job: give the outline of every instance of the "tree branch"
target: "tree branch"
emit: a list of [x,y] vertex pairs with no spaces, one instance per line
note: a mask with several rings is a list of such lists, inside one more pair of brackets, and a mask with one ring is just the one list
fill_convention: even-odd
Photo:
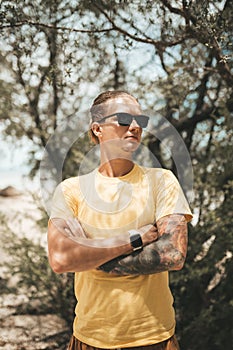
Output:
[[0,29],[4,30],[4,29],[17,27],[21,27],[26,24],[31,26],[47,28],[48,29],[54,29],[64,31],[74,32],[81,33],[100,33],[109,32],[115,30],[114,28],[98,29],[83,29],[69,28],[61,26],[58,26],[50,24],[45,24],[45,23],[29,21],[25,20],[26,21],[22,21],[14,23],[3,25],[0,26]]
[[117,31],[124,35],[125,36],[130,38],[134,40],[135,41],[154,45],[155,46],[157,50],[163,50],[168,47],[172,47],[177,45],[183,42],[186,40],[186,36],[185,38],[183,37],[175,41],[170,42],[153,40],[155,39],[149,37],[144,34],[144,37],[139,37],[130,33],[117,25],[116,24],[112,18],[108,15],[106,11],[96,3],[92,4],[102,13],[111,24],[112,25],[112,29]]

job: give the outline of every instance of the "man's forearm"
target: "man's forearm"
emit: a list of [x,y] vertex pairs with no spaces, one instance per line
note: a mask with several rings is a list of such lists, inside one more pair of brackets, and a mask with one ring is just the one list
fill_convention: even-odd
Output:
[[[59,218],[50,219],[48,231],[48,247],[49,261],[52,268],[57,273],[86,271],[97,268],[100,265],[114,258],[123,254],[129,254],[132,250],[128,232],[115,236],[104,239],[91,239],[87,238],[79,222],[75,219],[64,220]],[[142,233],[142,240],[144,245],[148,244],[157,238],[157,231],[155,227],[151,225],[146,225]]]
[[172,270],[177,270],[181,269],[184,263],[186,254],[187,244],[187,225],[184,217],[179,215],[174,215],[161,219],[158,223],[158,230],[160,231],[161,237],[156,241],[151,243],[145,247],[140,252],[136,252],[126,256],[121,256],[106,263],[99,267],[99,269],[110,273],[114,273],[122,275],[136,274],[152,274]]
[[111,273],[116,273],[121,275],[138,274],[152,274],[175,269],[178,269],[178,265],[182,267],[185,257],[182,256],[178,250],[174,249],[169,249],[169,244],[166,237],[162,237],[159,241],[151,243],[151,244],[143,248],[142,252],[136,252],[126,256],[121,256],[110,261],[99,267],[100,270]]

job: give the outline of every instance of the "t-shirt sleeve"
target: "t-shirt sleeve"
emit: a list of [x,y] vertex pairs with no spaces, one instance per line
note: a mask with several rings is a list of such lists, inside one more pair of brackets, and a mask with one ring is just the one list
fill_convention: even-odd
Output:
[[53,196],[51,208],[50,219],[55,218],[61,218],[65,220],[69,218],[74,217],[75,215],[72,205],[72,200],[70,196],[65,189],[63,183],[60,183],[56,188]]
[[158,182],[156,190],[156,204],[155,202],[156,209],[156,213],[155,218],[157,222],[161,217],[166,216],[172,214],[181,214],[185,215],[187,222],[191,220],[193,216],[190,209],[189,205],[186,199],[182,189],[177,179],[173,173],[168,170],[164,170],[164,171]]

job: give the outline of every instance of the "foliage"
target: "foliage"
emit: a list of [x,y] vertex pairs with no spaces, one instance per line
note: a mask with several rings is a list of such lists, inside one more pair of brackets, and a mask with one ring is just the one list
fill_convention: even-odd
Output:
[[[1,217],[2,226],[6,228],[2,236],[2,247],[10,258],[6,263],[4,260],[5,282],[5,287],[3,292],[25,293],[28,299],[27,303],[20,304],[17,308],[17,313],[38,314],[56,314],[62,318],[67,322],[67,328],[71,329],[75,302],[72,288],[73,282],[73,274],[68,274],[58,275],[53,272],[50,267],[48,261],[47,253],[43,245],[39,242],[34,242],[30,239],[26,237],[20,237],[9,228],[6,221],[6,217]],[[7,280],[10,273],[10,277],[17,276],[16,287],[7,287]],[[38,225],[38,235],[41,229]]]
[[[153,1],[101,0],[96,1],[38,0],[16,1],[2,0],[0,11],[1,46],[0,59],[2,70],[0,77],[1,106],[0,115],[3,133],[15,141],[28,138],[31,154],[30,164],[32,176],[36,174],[40,164],[43,149],[59,127],[66,131],[49,143],[48,152],[56,173],[64,159],[62,178],[76,174],[92,147],[89,143],[87,133],[89,120],[88,109],[95,95],[105,89],[126,89],[139,98],[144,109],[149,111],[151,118],[151,128],[144,138],[144,143],[160,164],[176,172],[176,163],[163,151],[164,144],[170,144],[170,151],[177,150],[178,145],[171,140],[164,120],[168,121],[180,134],[191,156],[194,174],[194,198],[192,204],[196,217],[195,226],[190,225],[189,252],[185,268],[178,273],[171,273],[171,279],[177,308],[177,327],[183,349],[194,350],[200,348],[218,350],[229,347],[227,341],[231,337],[232,309],[231,284],[232,268],[232,236],[230,222],[232,210],[232,145],[233,79],[232,75],[233,3],[229,0],[224,1],[204,0],[182,1],[160,0]],[[63,283],[49,271],[43,251],[35,247],[42,256],[40,260],[28,241],[22,242],[29,248],[20,252],[20,242],[16,241],[18,250],[23,258],[22,265],[26,274],[35,274],[38,280],[32,283],[45,283],[33,268],[24,264],[34,259],[58,287],[59,293],[51,290],[50,301],[64,298],[68,291],[61,292]],[[95,153],[91,153],[83,171],[91,169],[96,161]],[[20,272],[20,262],[16,259],[16,272]],[[187,178],[185,164],[183,165],[184,178]],[[28,287],[31,278],[24,277]],[[77,132],[76,140],[71,132]],[[30,256],[28,249],[35,253]]]
[[233,337],[231,325],[233,321],[232,310],[233,302],[231,276],[233,268],[232,248],[233,244],[232,231],[232,225],[233,191],[231,151],[233,144],[233,119],[229,125],[221,125],[222,137],[219,137],[218,128],[212,130],[211,138],[205,151],[200,157],[199,161],[203,160],[203,168],[197,165],[196,185],[200,191],[197,197],[197,204],[199,204],[199,221],[197,225],[190,226],[189,233],[190,238],[188,255],[184,270],[171,274],[171,280],[174,291],[176,305],[178,310],[178,333],[181,337],[180,341],[183,348],[195,350],[200,348],[218,350],[229,347],[229,343]]
[[[184,269],[178,273],[172,273],[171,279],[175,297],[175,304],[178,310],[177,317],[177,331],[180,337],[181,348],[196,350],[201,348],[218,350],[229,347],[233,334],[231,325],[233,320],[232,311],[233,303],[231,278],[233,267],[232,253],[230,248],[233,244],[231,230],[232,205],[233,199],[231,192],[231,198],[213,213],[209,214],[204,224],[190,229],[190,235],[189,254]],[[209,241],[209,247],[206,245],[201,249],[199,236],[204,241],[208,237],[212,237]],[[228,213],[226,220],[221,220]]]

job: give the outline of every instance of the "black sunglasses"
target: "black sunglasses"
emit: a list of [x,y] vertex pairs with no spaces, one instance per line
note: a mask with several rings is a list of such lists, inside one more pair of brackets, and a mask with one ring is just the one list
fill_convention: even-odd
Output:
[[117,117],[118,124],[121,126],[128,126],[133,122],[131,121],[136,120],[137,124],[142,128],[146,128],[148,124],[149,120],[149,117],[145,115],[133,115],[128,113],[124,113],[122,112],[120,113],[115,113],[107,116],[98,121],[99,122],[101,122],[110,117],[115,116]]

